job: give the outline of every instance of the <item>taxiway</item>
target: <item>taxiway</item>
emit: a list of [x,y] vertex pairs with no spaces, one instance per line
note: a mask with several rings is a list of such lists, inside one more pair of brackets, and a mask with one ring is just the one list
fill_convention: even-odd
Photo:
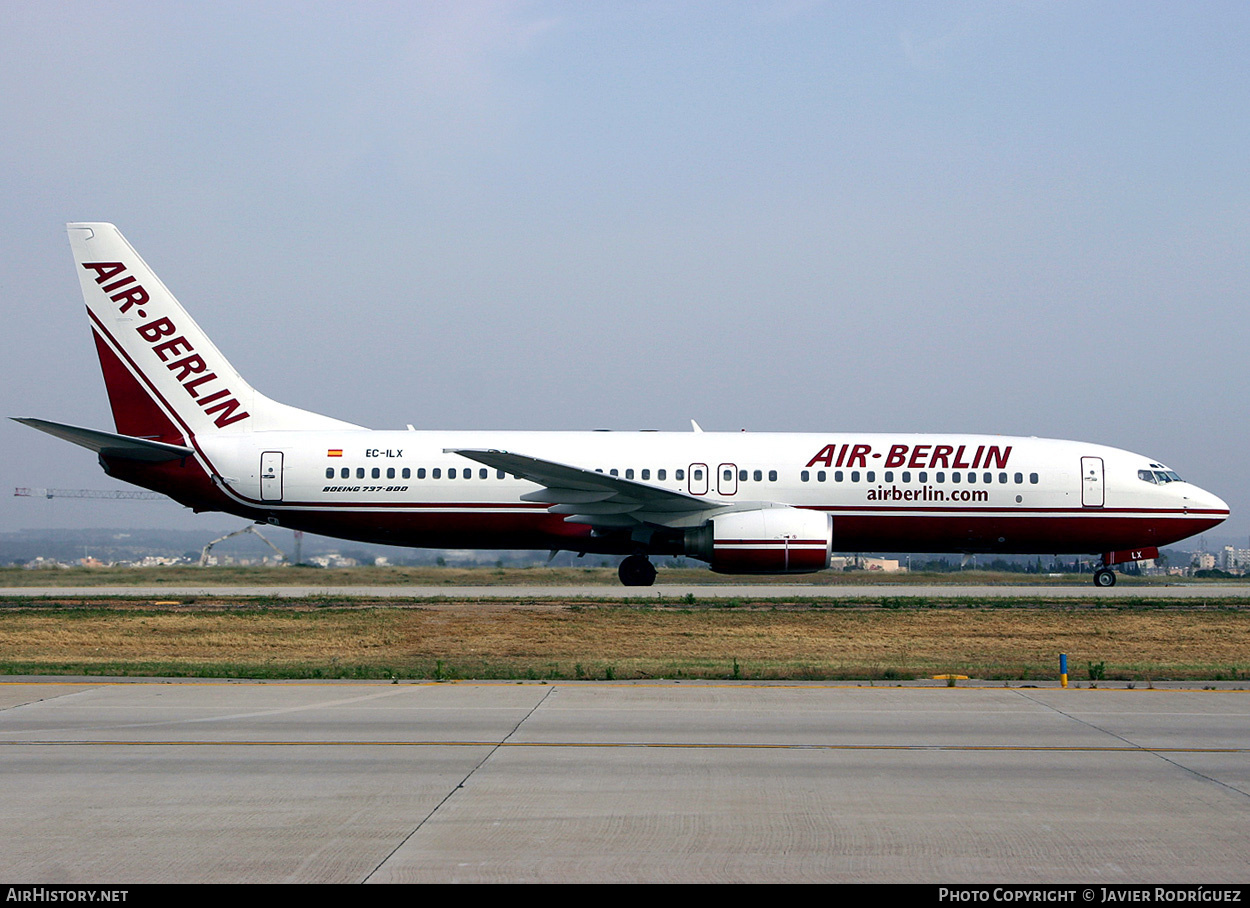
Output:
[[28,882],[512,882],[516,881],[1229,882],[1245,880],[1250,863],[1250,691],[1089,689],[697,683],[301,683],[33,680],[0,684],[0,877]]

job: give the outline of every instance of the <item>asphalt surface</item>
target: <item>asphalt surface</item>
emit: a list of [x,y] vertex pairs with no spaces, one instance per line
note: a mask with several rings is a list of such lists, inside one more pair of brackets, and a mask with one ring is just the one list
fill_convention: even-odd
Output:
[[1250,690],[1161,689],[714,683],[461,683],[69,681],[44,678],[0,683],[0,876],[28,883],[261,882],[956,882],[1239,883],[1250,877]]
[[288,586],[224,586],[202,585],[55,587],[0,587],[0,598],[83,598],[107,596],[166,599],[179,596],[215,596],[257,598],[300,598],[327,597],[432,599],[437,598],[478,599],[596,598],[611,599],[748,598],[762,599],[775,598],[802,599],[882,597],[964,598],[1105,598],[1111,600],[1130,598],[1250,598],[1250,584],[1119,585],[1108,589],[1097,589],[1092,584],[1075,586],[953,586],[873,585],[847,586],[786,584],[763,585],[659,585],[651,587],[597,586]]

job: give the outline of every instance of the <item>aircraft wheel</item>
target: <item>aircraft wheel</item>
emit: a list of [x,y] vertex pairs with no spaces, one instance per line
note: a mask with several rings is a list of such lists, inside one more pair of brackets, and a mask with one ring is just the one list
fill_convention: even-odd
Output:
[[652,586],[656,577],[656,570],[654,566],[645,555],[631,555],[623,560],[618,569],[618,574],[623,586]]
[[1104,568],[1095,572],[1093,576],[1093,581],[1096,586],[1105,588],[1114,586],[1116,582],[1116,575],[1114,571],[1106,568]]

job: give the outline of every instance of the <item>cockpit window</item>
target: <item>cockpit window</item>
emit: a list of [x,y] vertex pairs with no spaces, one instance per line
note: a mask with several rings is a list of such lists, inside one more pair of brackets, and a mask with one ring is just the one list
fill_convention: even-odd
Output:
[[1138,471],[1138,476],[1141,480],[1152,483],[1163,484],[1183,481],[1179,475],[1174,471],[1157,467],[1161,465],[1151,464],[1157,469],[1149,470],[1144,469]]
[[1156,481],[1154,474],[1151,470],[1144,470],[1139,470],[1137,474],[1139,479],[1154,484]]

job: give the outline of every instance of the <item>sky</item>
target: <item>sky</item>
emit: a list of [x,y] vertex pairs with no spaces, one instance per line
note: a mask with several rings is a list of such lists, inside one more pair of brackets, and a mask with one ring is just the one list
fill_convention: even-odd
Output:
[[[708,430],[995,433],[1080,439],[1145,453],[1226,499],[1234,514],[1216,534],[1248,544],[1250,503],[1246,477],[1250,258],[1250,5],[1243,2],[627,2],[0,2],[0,218],[2,414],[113,429],[65,234],[65,221],[114,221],[244,376],[268,397],[375,428],[688,430],[691,417]],[[0,427],[0,532],[33,527],[231,527],[238,518],[193,516],[175,504],[8,497],[14,487],[117,489],[88,452],[6,420]]]

